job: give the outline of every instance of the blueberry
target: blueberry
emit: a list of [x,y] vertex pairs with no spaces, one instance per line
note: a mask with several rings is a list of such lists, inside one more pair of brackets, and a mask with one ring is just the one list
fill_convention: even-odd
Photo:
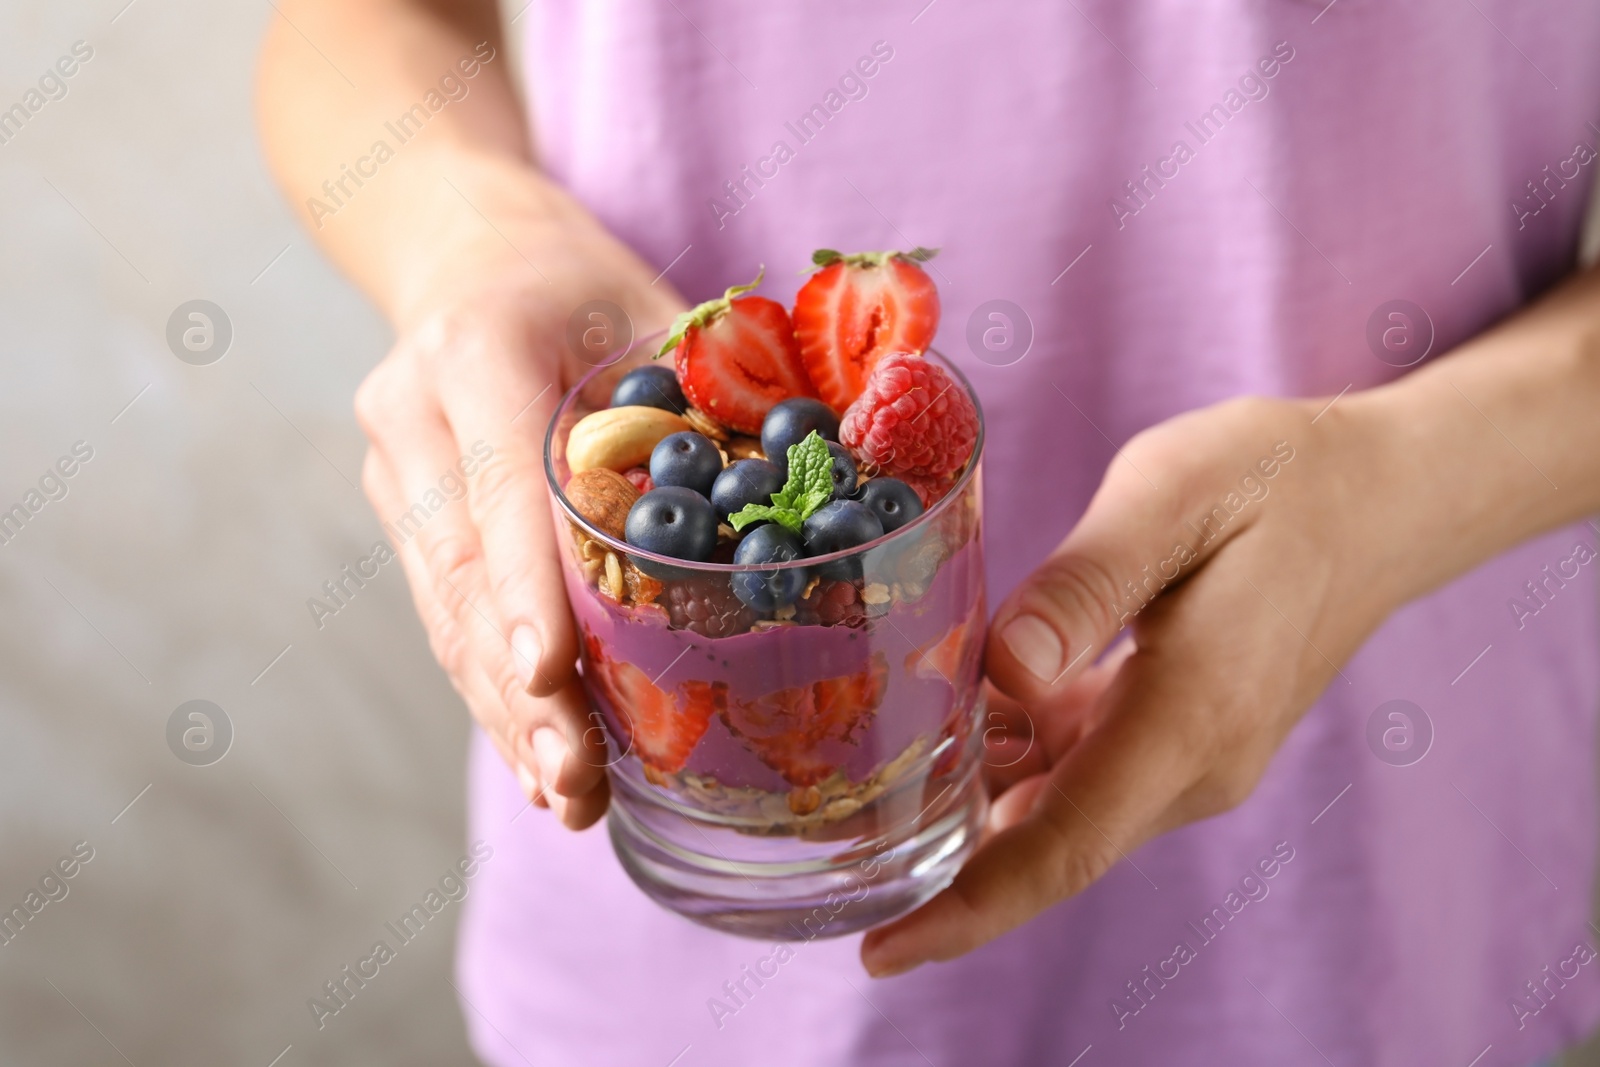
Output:
[[[678,486],[656,488],[644,494],[632,505],[625,523],[625,539],[630,544],[651,552],[695,562],[708,562],[717,546],[717,517],[707,498],[690,489]],[[672,567],[638,557],[629,557],[639,569],[658,579],[682,577],[688,573],[685,569]]]
[[[764,571],[746,571],[735,573],[732,578],[733,591],[746,605],[758,611],[769,612],[798,600],[810,578],[805,568],[774,569]],[[752,566],[793,561],[804,556],[804,548],[799,537],[781,525],[768,523],[751,530],[740,542],[735,552],[734,561],[738,565]]]
[[854,460],[842,446],[834,442],[828,442],[828,449],[832,458],[831,471],[835,498],[844,498],[852,495],[856,489],[858,478],[858,472]]
[[[848,500],[835,500],[821,507],[804,521],[803,540],[808,555],[817,556],[853,548],[876,539],[884,534],[883,525],[874,512],[858,501]],[[862,567],[860,558],[852,558],[821,565],[816,572],[822,577],[838,580],[851,580],[861,575]]]
[[713,485],[723,466],[721,455],[713,442],[702,434],[692,431],[681,431],[665,436],[655,447],[650,457],[649,470],[655,486],[679,486],[691,489],[708,498]]
[[781,489],[785,479],[774,464],[766,460],[751,458],[734,462],[717,475],[711,489],[710,498],[719,518],[724,519],[751,503],[770,504],[772,494]]
[[639,367],[625,374],[618,380],[610,399],[610,407],[631,406],[649,406],[667,410],[683,415],[688,407],[675,373],[669,366],[654,364]]
[[878,477],[865,483],[856,498],[878,517],[886,533],[894,531],[920,516],[924,510],[921,500],[913,489],[902,480],[891,477]]
[[788,399],[773,406],[766,415],[761,432],[761,442],[764,453],[783,473],[787,473],[787,451],[790,446],[797,444],[814,430],[826,441],[837,441],[840,419],[827,405],[815,399],[801,397]]

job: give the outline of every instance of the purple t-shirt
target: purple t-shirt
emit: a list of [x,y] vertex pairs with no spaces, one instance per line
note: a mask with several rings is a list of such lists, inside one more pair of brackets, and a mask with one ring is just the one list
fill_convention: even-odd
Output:
[[[544,167],[693,301],[768,269],[767,294],[787,300],[812,249],[941,248],[933,269],[945,306],[938,344],[974,379],[988,415],[986,547],[995,603],[1069,531],[1122,440],[1159,420],[1239,394],[1328,395],[1390,381],[1431,330],[1434,355],[1482,330],[1570,272],[1593,177],[1600,70],[1600,5],[1512,0],[1225,0],[1207,5],[1137,0],[977,4],[943,0],[824,5],[566,0],[532,5],[522,16],[534,124]],[[1600,1018],[1600,935],[1587,924],[1596,835],[1594,722],[1599,685],[1595,529],[1582,524],[1530,541],[1393,616],[1289,736],[1253,796],[1239,809],[1149,842],[1085,892],[972,955],[880,983],[863,975],[854,938],[783,949],[708,932],[651,904],[621,872],[602,829],[574,836],[525,804],[514,779],[480,737],[472,753],[472,833],[496,847],[466,907],[458,972],[477,1050],[490,1064],[775,1065],[1453,1064],[1520,1064],[1576,1040]],[[968,342],[998,299],[1025,311],[1032,341],[998,353]],[[1405,764],[1406,725],[1431,741],[1424,759]],[[1402,299],[1429,318],[1389,319],[1379,306]]]

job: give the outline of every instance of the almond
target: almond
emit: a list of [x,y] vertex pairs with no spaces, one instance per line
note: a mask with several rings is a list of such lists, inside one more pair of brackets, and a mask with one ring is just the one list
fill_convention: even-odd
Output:
[[656,444],[667,435],[692,428],[683,418],[669,411],[647,406],[624,406],[593,412],[574,425],[568,437],[566,458],[569,468],[575,473],[601,468],[619,472],[647,463]]
[[632,506],[641,494],[624,476],[606,468],[592,468],[573,475],[565,487],[566,496],[576,511],[596,529],[619,540],[624,537],[627,516]]

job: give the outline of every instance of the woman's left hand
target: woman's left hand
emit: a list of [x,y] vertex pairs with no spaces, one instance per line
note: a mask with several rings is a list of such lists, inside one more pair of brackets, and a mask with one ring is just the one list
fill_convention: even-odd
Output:
[[[985,661],[1001,720],[1040,735],[1025,758],[1002,754],[990,786],[998,789],[982,844],[951,886],[915,912],[869,934],[861,951],[868,970],[879,977],[964,954],[1083,889],[1144,841],[1172,828],[1229,810],[1247,798],[1285,736],[1365,639],[1394,608],[1452,571],[1447,551],[1407,537],[1436,520],[1443,492],[1418,492],[1412,464],[1394,459],[1405,442],[1390,429],[1392,407],[1348,396],[1323,413],[1326,401],[1235,400],[1173,419],[1132,438],[1112,463],[1081,521],[1047,561],[999,607]],[[1100,658],[1126,626],[1132,646]],[[1008,737],[1004,749],[1027,748]]]

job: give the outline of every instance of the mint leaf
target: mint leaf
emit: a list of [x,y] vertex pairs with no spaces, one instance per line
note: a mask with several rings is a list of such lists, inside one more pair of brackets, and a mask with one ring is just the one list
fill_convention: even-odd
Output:
[[753,503],[745,505],[740,511],[728,516],[729,524],[738,532],[754,522],[774,521],[797,534],[802,533],[804,521],[831,498],[833,492],[832,459],[827,443],[813,430],[806,438],[788,449],[788,475],[784,486],[772,495],[770,505]]
[[740,512],[729,515],[729,523],[737,531],[742,531],[746,526],[763,521],[774,521],[798,534],[802,532],[803,520],[794,509],[752,503],[744,506]]
[[787,497],[786,504],[799,513],[802,522],[831,498],[833,492],[832,467],[832,456],[825,441],[813,430],[804,440],[788,449],[788,479],[782,491]]

